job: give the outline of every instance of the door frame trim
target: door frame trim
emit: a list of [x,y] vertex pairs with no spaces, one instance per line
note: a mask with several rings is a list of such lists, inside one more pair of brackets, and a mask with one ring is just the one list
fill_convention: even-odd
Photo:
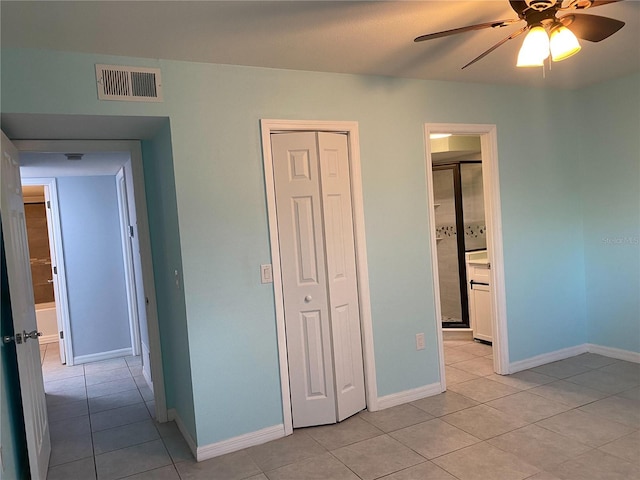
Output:
[[262,144],[272,268],[276,319],[278,349],[285,435],[293,434],[293,426],[289,382],[289,374],[285,330],[283,289],[281,277],[279,244],[275,197],[275,186],[273,172],[273,161],[271,147],[271,134],[285,132],[320,131],[338,133],[347,133],[348,143],[355,246],[363,355],[366,402],[368,410],[373,411],[378,410],[377,390],[368,270],[361,171],[358,122],[346,121],[318,121],[296,120],[261,119]]
[[443,335],[442,327],[435,225],[434,193],[433,188],[431,147],[430,134],[447,133],[480,136],[483,174],[485,217],[488,232],[487,239],[487,253],[491,265],[490,280],[492,286],[491,307],[493,326],[493,363],[495,372],[502,375],[509,373],[509,357],[503,247],[497,139],[497,126],[490,124],[464,124],[426,123],[424,127],[425,140],[427,196],[429,213],[430,243],[433,283],[434,305],[440,363],[441,389],[445,392],[446,386]]
[[69,308],[65,264],[61,228],[61,224],[58,201],[57,184],[56,178],[52,177],[32,177],[28,178],[21,178],[22,185],[31,185],[29,186],[41,185],[48,189],[49,194],[51,223],[50,229],[52,238],[48,240],[52,242],[56,256],[57,280],[54,276],[54,281],[56,312],[58,319],[58,325],[62,327],[62,331],[64,336],[65,358],[67,366],[74,366],[74,360],[73,347],[71,339],[71,334]]
[[128,152],[130,156],[130,161],[134,188],[133,195],[137,220],[137,229],[142,269],[142,280],[144,287],[144,293],[148,301],[146,311],[150,348],[150,365],[153,372],[153,388],[155,404],[156,420],[161,423],[168,422],[166,402],[166,397],[156,297],[146,199],[141,145],[140,141],[128,140],[16,140],[14,143],[19,152],[53,152],[62,153],[71,151],[90,152]]

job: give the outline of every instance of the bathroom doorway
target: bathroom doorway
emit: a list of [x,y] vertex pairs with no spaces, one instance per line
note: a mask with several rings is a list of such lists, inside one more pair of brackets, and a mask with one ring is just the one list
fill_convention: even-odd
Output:
[[[436,244],[438,259],[442,327],[446,329],[456,328],[471,329],[470,319],[467,265],[467,253],[486,251],[486,235],[487,231],[484,213],[482,178],[482,160],[470,160],[469,156],[480,156],[480,150],[475,155],[466,154],[459,158],[443,158],[452,151],[431,153],[434,163],[432,170],[436,231]],[[480,148],[480,138],[472,137],[474,143]]]
[[[446,368],[450,371],[449,360],[445,361],[445,341],[471,342],[475,339],[494,344],[490,353],[483,361],[491,371],[500,374],[508,373],[508,346],[506,340],[506,310],[502,245],[496,131],[495,126],[488,125],[425,124],[427,180],[436,319],[439,335],[442,388],[446,390]],[[485,356],[485,347],[476,349]]]

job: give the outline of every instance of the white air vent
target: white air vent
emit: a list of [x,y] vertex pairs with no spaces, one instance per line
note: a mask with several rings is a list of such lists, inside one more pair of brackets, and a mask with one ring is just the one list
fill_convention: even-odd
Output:
[[98,89],[98,98],[101,100],[109,100],[155,102],[163,102],[160,69],[154,68],[132,67],[113,65],[104,65],[96,64],[96,77]]

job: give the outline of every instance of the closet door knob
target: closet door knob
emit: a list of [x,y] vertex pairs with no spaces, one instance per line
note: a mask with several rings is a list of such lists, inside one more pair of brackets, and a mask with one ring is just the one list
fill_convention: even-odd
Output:
[[307,303],[311,302],[312,298],[310,295],[306,295],[308,296],[305,296],[304,301]]

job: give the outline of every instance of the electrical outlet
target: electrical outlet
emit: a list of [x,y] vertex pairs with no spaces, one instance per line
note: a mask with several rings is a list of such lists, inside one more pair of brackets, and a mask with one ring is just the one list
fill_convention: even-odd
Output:
[[272,265],[270,264],[264,264],[260,266],[261,282],[262,283],[264,284],[273,283],[273,278]]
[[419,333],[417,334],[416,335],[416,350],[421,350],[425,349],[425,338],[424,333]]

